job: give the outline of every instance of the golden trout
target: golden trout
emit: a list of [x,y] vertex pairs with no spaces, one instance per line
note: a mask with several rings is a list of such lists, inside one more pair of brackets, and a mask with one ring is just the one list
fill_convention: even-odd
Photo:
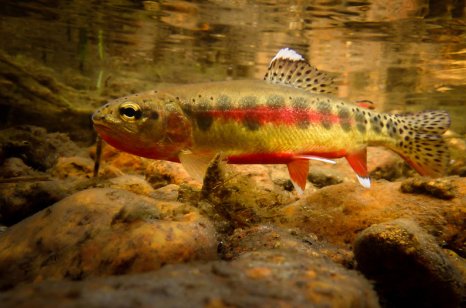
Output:
[[368,145],[382,145],[396,152],[422,175],[437,176],[442,175],[449,161],[448,149],[441,135],[447,130],[450,124],[449,115],[444,111],[427,111],[415,114],[395,114],[378,113],[358,105],[337,98],[332,93],[335,89],[331,78],[306,62],[302,56],[290,49],[282,49],[271,61],[264,81],[232,81],[182,85],[160,90],[131,95],[111,101],[96,111],[93,116],[94,127],[105,141],[118,149],[147,158],[180,162],[193,177],[201,180],[210,161],[218,153],[222,153],[228,163],[241,164],[287,164],[292,182],[299,193],[305,189],[310,160],[314,159],[329,162],[334,158],[345,157],[363,186],[371,187],[366,164],[366,149]]

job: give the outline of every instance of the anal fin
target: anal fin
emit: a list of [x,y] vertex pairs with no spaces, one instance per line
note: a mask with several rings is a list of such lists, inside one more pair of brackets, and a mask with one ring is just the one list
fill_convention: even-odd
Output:
[[178,157],[181,163],[189,175],[194,179],[200,182],[202,182],[204,178],[207,169],[215,154],[194,154],[189,151],[184,151],[179,154]]
[[370,180],[367,169],[367,148],[363,148],[358,151],[353,152],[349,153],[345,156],[348,162],[357,175],[358,180],[361,185],[366,188],[370,188]]
[[297,159],[292,161],[287,164],[289,174],[292,182],[296,190],[299,194],[303,194],[304,190],[305,190],[307,178],[309,170],[309,160],[305,159]]

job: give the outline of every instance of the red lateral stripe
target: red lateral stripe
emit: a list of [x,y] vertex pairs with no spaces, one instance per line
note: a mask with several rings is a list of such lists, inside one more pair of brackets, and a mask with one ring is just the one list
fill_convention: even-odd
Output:
[[258,107],[245,109],[241,108],[222,111],[218,110],[205,111],[205,115],[210,115],[217,119],[232,120],[240,122],[246,119],[253,119],[260,125],[267,123],[279,124],[294,125],[301,121],[309,121],[309,123],[319,123],[326,121],[333,123],[340,123],[340,118],[336,114],[324,114],[314,110],[297,110],[290,108],[271,108],[264,106],[260,106]]

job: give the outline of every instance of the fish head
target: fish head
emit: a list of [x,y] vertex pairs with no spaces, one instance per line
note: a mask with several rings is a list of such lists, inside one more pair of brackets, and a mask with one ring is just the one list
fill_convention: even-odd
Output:
[[133,95],[111,101],[95,111],[92,117],[93,124],[97,132],[106,142],[120,150],[136,155],[155,159],[172,160],[176,161],[179,152],[188,148],[191,142],[191,127],[190,123],[178,105],[171,98],[159,95],[139,94]]

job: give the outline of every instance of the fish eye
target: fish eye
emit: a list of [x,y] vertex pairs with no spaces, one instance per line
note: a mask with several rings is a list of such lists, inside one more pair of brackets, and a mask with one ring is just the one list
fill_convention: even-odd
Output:
[[142,113],[141,108],[137,104],[129,102],[127,102],[122,104],[119,108],[119,113],[123,120],[130,121],[134,121],[138,120],[142,117]]

